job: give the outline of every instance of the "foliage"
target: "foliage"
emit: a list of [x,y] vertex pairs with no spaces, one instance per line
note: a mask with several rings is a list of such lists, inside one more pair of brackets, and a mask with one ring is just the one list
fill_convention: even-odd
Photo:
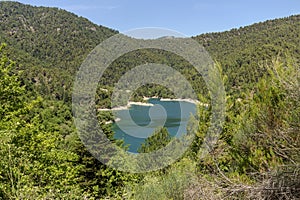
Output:
[[[181,160],[160,171],[139,175],[120,172],[103,165],[90,154],[78,138],[73,122],[70,104],[73,81],[76,71],[89,52],[100,42],[117,33],[117,31],[93,24],[86,19],[56,8],[35,7],[14,2],[0,2],[0,41],[9,44],[0,46],[0,199],[179,199],[299,199],[299,173],[300,153],[299,126],[300,122],[299,65],[300,61],[299,36],[299,15],[264,22],[220,33],[209,33],[194,37],[211,55],[223,76],[227,94],[225,120],[221,136],[214,148],[205,158],[199,157],[206,133],[210,125],[211,113],[210,97],[202,77],[184,59],[169,52],[152,49],[134,51],[122,56],[113,62],[100,81],[95,98],[98,108],[109,108],[114,85],[122,75],[135,66],[147,63],[159,63],[171,66],[183,74],[192,85],[202,103],[198,105],[198,116],[191,118],[187,132],[196,133],[196,137],[190,149]],[[166,128],[159,128],[141,147],[139,151],[145,153],[160,149],[170,142],[170,136]],[[132,100],[141,100],[144,96],[173,97],[174,93],[166,88],[155,84],[147,84],[133,93]],[[113,120],[112,112],[99,112],[98,117],[100,124],[108,138],[113,139],[113,133],[107,121]],[[123,141],[113,141],[118,145],[123,148]],[[196,119],[200,121],[198,128],[195,123]]]
[[134,192],[133,199],[163,199],[171,199],[178,200],[184,198],[184,193],[188,186],[197,181],[197,177],[195,171],[195,163],[191,160],[186,158],[175,164],[165,172],[162,171],[154,173],[148,174],[144,177],[142,182],[138,185],[135,186]]
[[1,109],[4,113],[1,117],[0,125],[1,129],[0,139],[1,143],[0,153],[2,158],[0,162],[1,169],[0,174],[0,193],[3,198],[12,199],[29,198],[35,196],[40,199],[49,192],[59,195],[63,195],[70,191],[79,193],[80,191],[76,184],[78,180],[78,171],[81,166],[75,166],[74,162],[78,159],[77,155],[65,148],[65,142],[62,135],[50,125],[44,124],[42,115],[34,111],[42,103],[42,98],[38,97],[34,100],[30,100],[26,95],[24,88],[20,83],[19,76],[12,73],[12,70],[14,62],[8,59],[1,48],[1,64],[0,68],[1,76]]
[[[250,198],[265,199],[281,198],[286,199],[295,199],[299,198],[299,182],[290,177],[293,170],[298,177],[299,157],[299,118],[293,117],[299,115],[299,91],[296,89],[299,83],[299,67],[296,67],[292,61],[281,62],[278,58],[273,61],[271,65],[264,65],[265,69],[268,73],[256,85],[252,90],[244,93],[240,96],[232,96],[228,97],[226,119],[222,135],[215,149],[207,157],[202,160],[198,160],[198,168],[200,172],[209,175],[209,177],[214,177],[215,181],[210,180],[212,185],[217,185],[225,196],[229,193],[228,199],[246,199]],[[268,190],[265,185],[268,185]],[[214,189],[212,193],[216,192]]]
[[138,150],[139,153],[147,153],[155,151],[164,147],[171,141],[171,137],[168,131],[165,127],[161,127],[156,130],[155,131],[150,137],[148,137]]
[[25,89],[19,80],[19,75],[13,74],[14,62],[8,59],[3,50],[4,45],[2,45],[1,50],[0,80],[1,104],[0,110],[4,113],[1,117],[0,122],[0,142],[1,146],[0,151],[1,158],[0,165],[0,197],[7,199],[27,199],[31,198],[42,199],[53,198],[74,199],[81,199],[83,193],[87,197],[116,196],[117,187],[120,191],[124,184],[135,178],[131,175],[128,175],[106,167],[90,155],[80,142],[76,134],[72,121],[72,115],[69,108],[64,102],[58,101],[45,100],[38,96],[34,98],[32,96],[28,97]]

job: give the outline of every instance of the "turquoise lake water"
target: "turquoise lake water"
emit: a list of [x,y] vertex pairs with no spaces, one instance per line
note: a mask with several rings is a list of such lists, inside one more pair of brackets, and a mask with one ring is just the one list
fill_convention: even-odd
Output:
[[191,115],[195,115],[196,111],[196,105],[192,103],[184,101],[162,101],[159,99],[149,99],[148,103],[153,104],[152,106],[138,105],[132,105],[129,109],[125,110],[121,110],[115,111],[115,117],[119,119],[113,125],[113,130],[115,133],[115,138],[124,140],[125,144],[129,144],[129,148],[128,151],[136,153],[141,144],[145,141],[145,139],[151,135],[157,128],[163,126],[167,128],[171,136],[179,137],[186,133],[186,129],[188,121]]

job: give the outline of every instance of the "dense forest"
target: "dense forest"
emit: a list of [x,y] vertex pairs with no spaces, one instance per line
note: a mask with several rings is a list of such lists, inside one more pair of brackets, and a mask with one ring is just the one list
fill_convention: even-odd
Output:
[[[72,89],[75,76],[81,64],[93,48],[106,39],[118,33],[118,31],[94,24],[86,19],[58,8],[36,7],[15,2],[1,2],[0,3],[0,127],[0,199],[175,199],[300,199],[300,93],[299,89],[300,45],[300,15],[258,23],[250,26],[219,33],[208,33],[193,37],[198,42],[209,52],[222,74],[222,79],[226,89],[226,107],[225,120],[220,138],[215,146],[205,158],[200,158],[199,150],[204,141],[205,135],[210,124],[211,109],[199,105],[197,110],[199,123],[192,145],[182,158],[166,168],[157,171],[140,174],[125,173],[106,166],[93,157],[79,139],[73,120],[72,109]],[[114,85],[125,72],[138,65],[149,63],[159,63],[168,65],[179,71],[189,80],[203,103],[210,103],[210,98],[201,75],[184,59],[169,52],[153,49],[145,49],[131,52],[115,60],[106,71],[99,83],[96,98],[98,108],[111,108],[110,99]],[[167,130],[161,127],[140,147],[139,152],[144,153],[154,151],[166,145],[171,140]],[[141,101],[143,96],[173,97],[173,93],[163,86],[149,84],[136,90],[132,99]],[[98,112],[99,122],[108,138],[122,148],[126,149],[122,142],[114,139],[110,124],[105,123],[113,118],[112,112]]]

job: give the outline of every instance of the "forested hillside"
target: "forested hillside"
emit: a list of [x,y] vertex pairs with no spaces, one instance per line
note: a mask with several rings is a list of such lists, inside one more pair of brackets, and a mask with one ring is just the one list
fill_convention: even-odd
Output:
[[[118,32],[108,28],[96,25],[81,17],[57,8],[34,7],[13,2],[1,2],[1,23],[0,40],[8,44],[8,50],[11,57],[19,63],[19,68],[25,71],[23,75],[28,82],[36,86],[43,95],[50,95],[56,99],[70,101],[70,92],[75,73],[89,52],[103,40]],[[299,30],[300,16],[292,16],[286,18],[268,21],[237,29],[220,33],[210,33],[193,37],[203,45],[213,58],[223,66],[224,73],[229,75],[228,88],[248,87],[266,72],[258,67],[276,56],[290,56],[299,61]],[[178,69],[190,79],[194,79],[195,72],[185,69],[190,65],[175,55],[155,50],[142,50],[127,54],[115,61],[111,70],[107,71],[105,83],[111,86],[126,71],[135,66],[149,62],[168,64]],[[110,74],[114,74],[113,79]],[[140,96],[145,93],[141,92]]]
[[229,85],[235,87],[243,86],[246,87],[245,84],[250,86],[258,80],[257,78],[262,76],[265,72],[259,66],[269,62],[276,56],[285,57],[293,57],[299,64],[300,56],[300,15],[297,15],[288,17],[259,23],[250,26],[219,33],[211,33],[200,35],[193,38],[201,43],[211,55],[215,59],[223,66],[224,72],[225,74],[229,74]]
[[14,2],[1,2],[0,16],[1,16],[0,38],[1,42],[8,44],[8,50],[10,57],[19,63],[19,69],[24,70],[23,78],[29,82],[28,84],[34,83],[38,86],[38,90],[44,95],[52,95],[56,99],[70,101],[70,90],[74,76],[77,70],[90,51],[103,40],[118,32],[102,26],[95,25],[86,19],[57,8],[35,7]]
[[[300,95],[299,90],[300,76],[300,15],[258,23],[250,26],[219,33],[209,33],[192,37],[206,48],[222,73],[227,95],[225,120],[220,139],[208,156],[202,159],[199,151],[210,123],[211,107],[206,108],[199,105],[197,118],[200,122],[192,145],[182,158],[167,168],[158,171],[141,174],[124,173],[105,166],[95,159],[86,149],[78,137],[71,112],[71,99],[73,83],[76,72],[90,51],[102,41],[119,32],[102,26],[96,25],[86,19],[57,8],[36,7],[15,2],[0,1],[0,180],[0,199],[170,199],[300,199],[300,193]],[[209,104],[210,100],[202,77],[182,58],[171,53],[152,49],[131,52],[117,59],[106,71],[100,82],[96,98],[100,108],[109,108],[113,85],[127,71],[137,65],[153,62],[170,65],[183,74],[191,83],[203,102]],[[140,147],[139,152],[149,152],[160,148],[169,142],[170,138],[166,129],[159,129]],[[166,88],[156,85],[140,88],[134,94],[133,99],[140,100],[145,96],[172,97],[172,93]],[[123,142],[114,140],[110,124],[105,123],[113,118],[111,112],[98,113],[99,122],[108,138],[124,149]],[[191,131],[193,124],[187,131]]]

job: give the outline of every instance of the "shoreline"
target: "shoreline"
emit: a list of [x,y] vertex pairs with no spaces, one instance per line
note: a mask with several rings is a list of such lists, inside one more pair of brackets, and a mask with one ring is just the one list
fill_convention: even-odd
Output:
[[105,122],[106,126],[108,124],[112,124],[112,123],[121,121],[121,119],[119,118],[114,119],[116,120],[110,120]]
[[122,106],[111,108],[112,109],[106,108],[100,108],[96,110],[101,111],[112,111],[125,110],[129,109],[132,105],[145,106],[151,107],[155,105],[150,103],[136,102],[131,102],[130,100],[126,106]]
[[195,104],[199,104],[200,102],[198,100],[190,99],[177,99],[165,98],[161,98],[158,100],[163,101],[179,101],[191,103]]
[[[152,97],[145,97],[144,95],[143,99],[144,101],[148,101],[150,99],[159,99],[161,101],[179,101],[191,103],[196,105],[199,104],[208,108],[209,104],[205,104],[200,102],[200,101],[192,99],[179,99],[173,98],[175,99],[169,98],[160,98],[156,96]],[[129,101],[127,105],[126,106],[122,106],[116,107],[110,109],[106,108],[101,108],[97,110],[100,111],[112,111],[125,110],[129,109],[132,105],[145,106],[154,106],[154,104],[150,103],[139,102],[135,102]]]
[[166,98],[152,97],[148,98],[150,97],[145,97],[149,99],[155,98],[160,100],[161,101],[179,101],[191,103],[196,105],[198,104],[202,106],[208,107],[209,105],[210,104],[206,104],[201,102],[197,100],[191,99],[190,98],[186,99],[174,98],[175,99],[170,98]]
[[155,105],[151,103],[137,102],[130,102],[129,101],[128,106],[134,105],[145,106],[153,106]]

